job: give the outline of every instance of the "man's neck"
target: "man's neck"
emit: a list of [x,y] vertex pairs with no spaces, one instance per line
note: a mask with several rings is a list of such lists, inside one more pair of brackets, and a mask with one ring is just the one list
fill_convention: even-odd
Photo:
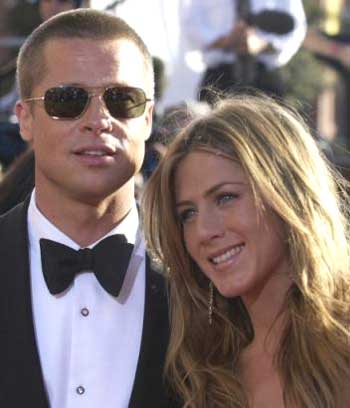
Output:
[[36,204],[38,208],[46,218],[75,242],[83,248],[95,242],[104,236],[122,221],[129,212],[134,203],[134,193],[133,184],[129,183],[109,196],[99,200],[82,200],[78,198],[62,196],[58,197],[36,188],[35,195]]

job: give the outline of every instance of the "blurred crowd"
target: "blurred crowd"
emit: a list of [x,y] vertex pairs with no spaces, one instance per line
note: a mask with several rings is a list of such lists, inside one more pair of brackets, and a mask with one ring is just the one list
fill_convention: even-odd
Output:
[[[156,77],[156,106],[152,136],[147,143],[146,156],[139,182],[140,186],[149,177],[165,150],[168,143],[189,118],[206,111],[215,100],[216,93],[250,91],[256,88],[295,105],[305,116],[325,153],[345,170],[348,166],[346,152],[349,147],[350,43],[349,2],[342,0],[298,0],[281,1],[263,0],[237,1],[235,7],[230,0],[155,0],[144,2],[137,0],[102,1],[74,0],[3,0],[0,4],[0,163],[4,180],[0,187],[0,199],[9,194],[14,182],[24,187],[13,197],[14,203],[21,198],[34,183],[34,159],[29,147],[21,139],[13,109],[18,96],[15,78],[17,52],[27,35],[42,21],[61,11],[79,7],[92,7],[106,10],[123,18],[140,33],[154,56],[153,60]],[[14,164],[21,169],[18,177]]]

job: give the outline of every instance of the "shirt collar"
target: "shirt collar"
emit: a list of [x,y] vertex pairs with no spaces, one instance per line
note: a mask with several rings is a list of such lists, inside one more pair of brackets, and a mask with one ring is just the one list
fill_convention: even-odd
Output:
[[[38,241],[42,238],[49,239],[60,243],[70,247],[76,250],[80,248],[80,246],[63,232],[60,230],[47,219],[38,208],[35,201],[35,188],[32,193],[28,210],[28,226],[30,242]],[[132,244],[136,243],[138,239],[138,231],[139,217],[136,202],[134,202],[133,206],[125,218],[116,226],[110,231],[98,240],[90,245],[89,244],[90,249],[103,239],[111,235],[120,234],[124,234],[128,242]]]

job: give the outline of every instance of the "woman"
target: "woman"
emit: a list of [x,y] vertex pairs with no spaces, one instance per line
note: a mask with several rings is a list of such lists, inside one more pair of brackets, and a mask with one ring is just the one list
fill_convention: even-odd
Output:
[[349,406],[350,396],[348,391],[350,374],[349,317],[350,293],[348,235],[344,211],[348,203],[345,191],[345,181],[333,171],[323,158],[303,121],[297,114],[266,97],[258,96],[238,96],[219,103],[212,112],[196,120],[182,131],[170,148],[148,185],[143,200],[146,238],[153,254],[167,269],[169,276],[172,329],[167,359],[166,372],[185,407],[248,407],[339,408]]

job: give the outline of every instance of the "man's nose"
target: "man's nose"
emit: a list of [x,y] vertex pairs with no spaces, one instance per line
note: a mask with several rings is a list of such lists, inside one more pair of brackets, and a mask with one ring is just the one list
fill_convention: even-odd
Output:
[[105,104],[103,99],[103,95],[91,95],[87,108],[83,115],[82,119],[82,123],[85,130],[87,130],[98,133],[108,132],[112,130],[112,118]]

